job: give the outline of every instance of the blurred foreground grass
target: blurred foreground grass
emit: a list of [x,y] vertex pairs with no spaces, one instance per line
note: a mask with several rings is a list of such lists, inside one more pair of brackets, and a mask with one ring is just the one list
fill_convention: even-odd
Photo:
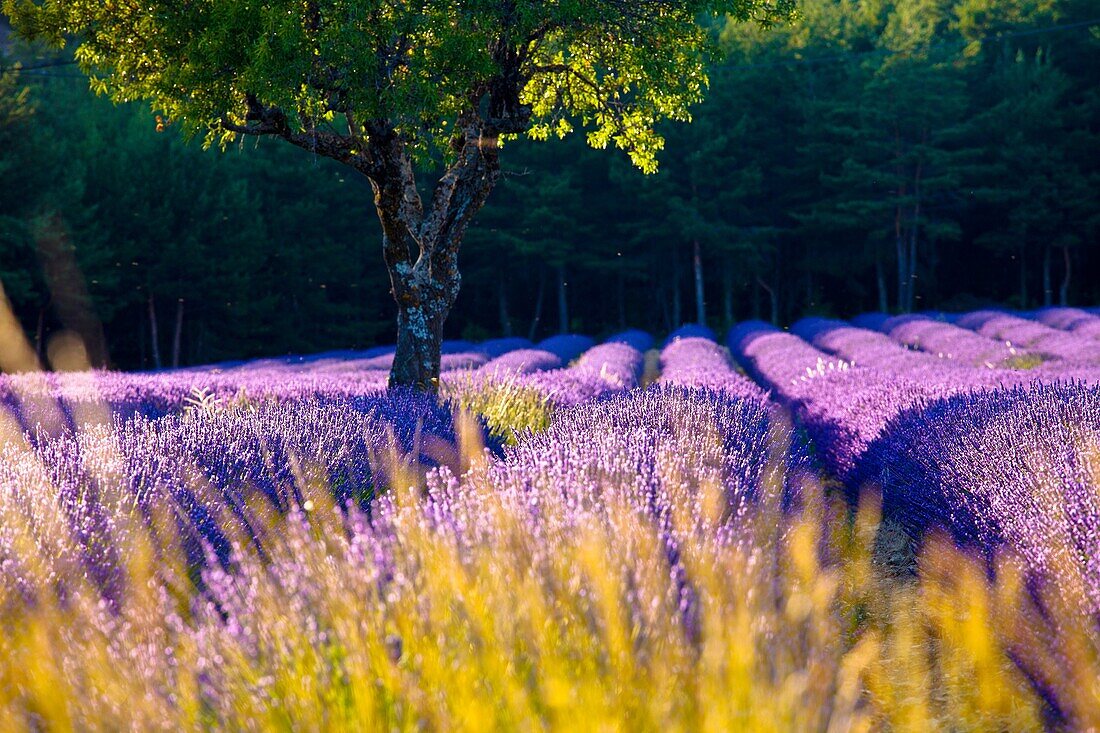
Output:
[[[69,535],[59,506],[55,527],[35,525],[13,497],[0,498],[16,552],[4,562],[22,564],[25,584],[0,587],[0,719],[5,730],[357,730],[846,731],[887,730],[1027,731],[1053,726],[1083,731],[1100,724],[1100,664],[1095,624],[1060,605],[1057,594],[1028,585],[1009,557],[989,567],[936,536],[925,541],[914,579],[898,579],[875,564],[880,503],[869,494],[855,513],[807,477],[796,510],[779,507],[780,486],[765,487],[758,502],[732,522],[721,488],[699,475],[665,477],[672,515],[655,519],[610,484],[597,486],[601,504],[579,508],[550,482],[534,479],[531,495],[508,490],[465,422],[461,477],[444,469],[430,477],[390,456],[391,489],[368,514],[334,506],[328,486],[303,484],[300,507],[285,516],[260,503],[242,509],[263,550],[239,536],[231,568],[208,570],[197,588],[171,514],[118,516],[121,567],[109,593],[62,561]],[[506,385],[457,398],[501,431],[535,428],[548,418],[532,397]]]

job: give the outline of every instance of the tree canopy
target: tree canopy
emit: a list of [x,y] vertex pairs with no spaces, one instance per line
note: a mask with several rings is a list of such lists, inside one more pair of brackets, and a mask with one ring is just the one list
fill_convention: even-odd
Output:
[[612,144],[626,151],[642,170],[653,171],[662,140],[654,125],[662,119],[688,120],[690,106],[702,100],[708,64],[714,60],[715,39],[700,19],[724,14],[765,24],[790,17],[795,0],[426,0],[410,3],[381,0],[223,0],[182,4],[173,0],[110,0],[94,3],[65,0],[4,0],[4,8],[24,34],[59,45],[77,39],[76,57],[97,90],[117,101],[149,99],[157,112],[212,141],[226,142],[245,130],[271,132],[307,149],[335,149],[339,156],[360,156],[364,138],[384,120],[420,162],[453,159],[457,152],[454,137],[463,115],[480,114],[489,128],[504,135],[525,132],[538,139],[569,133],[577,121],[588,130],[588,142],[598,149]]

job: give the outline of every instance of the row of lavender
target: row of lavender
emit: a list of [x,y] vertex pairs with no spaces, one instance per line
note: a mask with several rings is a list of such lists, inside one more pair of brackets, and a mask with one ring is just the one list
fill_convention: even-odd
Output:
[[[662,384],[638,390],[642,343],[612,343],[590,348],[569,368],[528,371],[521,366],[491,378],[555,381],[563,404],[600,382],[598,397],[558,409],[550,428],[510,447],[489,446],[493,458],[472,448],[446,408],[427,398],[390,392],[354,396],[291,398],[98,425],[42,442],[0,445],[0,606],[16,631],[0,641],[0,676],[14,683],[0,699],[0,716],[36,728],[114,729],[271,727],[311,719],[317,727],[430,729],[518,728],[538,719],[573,727],[580,694],[587,714],[651,729],[758,727],[796,714],[807,729],[825,728],[839,674],[843,627],[832,584],[818,568],[813,542],[825,529],[784,511],[778,499],[802,491],[808,453],[765,393],[736,371],[713,339],[684,333],[661,350]],[[750,709],[717,706],[744,686],[725,660],[759,658],[741,673],[761,676]],[[201,569],[194,592],[174,573],[172,537],[181,535],[188,569]],[[699,690],[668,706],[667,689]],[[382,480],[391,489],[369,501],[376,486]],[[798,603],[805,613],[777,613]],[[333,510],[332,490],[347,511]],[[825,668],[826,680],[804,673]],[[436,465],[421,475],[414,463]],[[775,655],[751,655],[766,645]]]
[[[225,404],[217,403],[152,419],[140,415],[84,424],[78,429],[51,435],[9,432],[0,443],[0,502],[9,521],[0,531],[0,554],[7,587],[21,588],[33,574],[17,541],[24,526],[39,544],[37,555],[52,558],[59,578],[89,576],[110,591],[128,525],[114,520],[135,511],[148,518],[170,506],[193,563],[200,566],[209,550],[225,562],[235,533],[259,540],[244,517],[257,503],[284,513],[301,506],[309,489],[330,488],[339,506],[351,502],[369,511],[380,486],[389,485],[400,466],[459,468],[458,437],[450,405],[428,397],[390,390],[357,395],[299,395],[294,385],[282,399]],[[661,350],[661,384],[639,392],[646,336],[632,332],[587,349],[570,367],[532,369],[562,364],[562,358],[544,350],[514,350],[470,373],[475,378],[518,380],[541,389],[562,408],[547,433],[529,437],[508,461],[522,455],[557,474],[578,477],[616,465],[653,490],[657,459],[693,476],[704,468],[680,464],[695,459],[667,449],[668,444],[698,439],[698,430],[715,430],[723,457],[716,479],[746,502],[767,475],[778,416],[764,392],[732,367],[725,352],[713,340],[683,332]],[[787,448],[787,468],[804,467],[805,448]],[[482,434],[491,452],[500,455],[500,442]],[[580,478],[561,483],[562,489],[581,491]]]
[[[0,430],[20,432],[40,428],[51,434],[72,430],[76,424],[140,416],[154,419],[189,408],[251,400],[321,397],[340,399],[375,395],[386,389],[393,348],[360,352],[336,352],[306,357],[291,357],[151,373],[92,372],[0,375]],[[635,371],[640,375],[642,361],[611,345],[641,346],[644,352],[653,342],[642,332],[627,332],[612,337],[601,349],[593,350],[593,339],[581,335],[554,336],[536,345],[521,338],[498,339],[477,344],[458,341],[446,342],[442,362],[444,384],[466,383],[472,374],[477,381],[507,378],[530,382],[556,402],[571,404],[613,388],[627,388],[636,384]],[[547,372],[543,378],[528,381],[525,377],[536,372]],[[583,354],[581,369],[567,368]],[[614,368],[625,360],[627,366]]]
[[1009,546],[1025,560],[1038,579],[1053,580],[1072,602],[1093,613],[1100,608],[1100,390],[1100,363],[1096,344],[1083,334],[1058,331],[1039,323],[1003,313],[980,313],[958,318],[957,325],[930,316],[861,317],[857,323],[877,327],[875,331],[825,319],[804,319],[789,334],[762,323],[745,323],[730,332],[729,347],[746,368],[794,409],[813,440],[827,468],[842,478],[853,493],[870,483],[882,488],[887,511],[918,536],[932,526],[947,526],[960,541],[990,551]]
[[[813,318],[795,325],[800,338],[759,323],[744,324],[730,333],[729,346],[750,373],[795,409],[827,467],[856,491],[867,480],[883,486],[889,509],[918,532],[931,524],[947,524],[963,539],[993,548],[1007,541],[1043,567],[1047,556],[1095,558],[1096,511],[1087,491],[1091,463],[1079,458],[1022,472],[1014,446],[1035,431],[1082,456],[1094,434],[1095,388],[1056,384],[1068,380],[1097,382],[1095,347],[1082,334],[1062,332],[1063,340],[1052,338],[1049,327],[1004,314],[974,314],[958,320],[976,331],[923,316],[875,320],[880,332]],[[193,478],[218,489],[217,504],[229,504],[232,484],[243,484],[285,508],[292,494],[295,460],[324,469],[316,478],[339,488],[341,498],[371,495],[374,483],[367,457],[380,451],[384,422],[396,420],[402,451],[429,463],[444,461],[449,428],[438,409],[429,420],[424,407],[378,408],[396,395],[382,395],[381,384],[359,393],[347,386],[372,370],[352,359],[328,356],[308,362],[230,369],[281,395],[279,403],[251,405],[252,412],[221,410],[228,425],[212,431],[189,415],[157,422],[130,421],[124,429],[137,431],[136,446],[159,441],[167,458],[146,465],[168,466],[158,476],[171,475],[171,494],[199,507],[203,503],[187,496]],[[537,389],[557,406],[577,405],[638,387],[642,374],[642,349],[652,344],[645,334],[627,333],[595,348],[585,337],[567,337],[508,351],[461,374],[467,379],[509,380]],[[711,389],[711,400],[763,401],[765,393],[733,368],[708,331],[686,328],[669,340],[660,357],[661,383]],[[1021,499],[1067,510],[1058,528],[1042,538],[1026,532],[1036,513],[1018,512]],[[1028,363],[1029,350],[979,334],[990,327],[1003,335],[1012,327],[1018,343],[1042,347],[1043,363],[1031,370],[1012,368]],[[137,480],[128,493],[150,495],[138,457],[119,474]],[[340,389],[329,392],[289,375],[331,373]],[[85,495],[86,476],[73,474],[58,495]],[[218,448],[218,429],[233,437],[231,451]],[[989,457],[990,435],[998,435],[1005,447]],[[1069,498],[1060,495],[1069,484],[1084,486]],[[1053,404],[1075,405],[1055,419]],[[940,445],[958,433],[960,445]],[[979,486],[972,478],[976,471],[987,477]],[[292,444],[284,437],[288,432],[304,442]],[[77,450],[66,443],[60,455]],[[563,364],[583,352],[570,367]]]
[[[350,616],[379,619],[373,664],[414,666],[431,645],[406,658],[401,647],[414,639],[407,625],[393,635],[394,617],[410,624],[430,611],[425,592],[447,610],[471,572],[504,552],[518,552],[523,563],[493,569],[509,579],[508,597],[538,569],[533,587],[580,589],[573,602],[600,604],[613,577],[625,577],[626,594],[607,606],[583,606],[579,619],[624,613],[635,645],[673,636],[655,617],[673,618],[688,639],[710,638],[733,616],[707,616],[700,588],[725,586],[729,565],[710,567],[700,559],[700,537],[715,551],[704,560],[760,567],[779,562],[776,535],[740,531],[759,515],[759,504],[797,497],[809,452],[762,389],[739,372],[705,329],[684,329],[661,352],[659,385],[639,390],[647,337],[631,333],[596,347],[574,339],[575,353],[566,357],[530,347],[463,371],[462,379],[506,380],[538,389],[559,407],[549,429],[506,448],[488,439],[494,460],[478,462],[473,451],[456,449],[462,433],[446,406],[418,396],[391,392],[285,395],[283,399],[221,403],[152,420],[140,416],[41,439],[11,440],[0,447],[0,573],[4,609],[47,592],[65,595],[87,577],[120,609],[135,592],[122,570],[144,531],[167,508],[194,567],[206,566],[204,594],[187,620],[173,616],[180,649],[199,648],[207,666],[197,669],[203,707],[214,720],[232,720],[235,681],[214,663],[222,652],[279,660],[287,639],[260,625],[252,595],[270,569],[293,602],[285,609],[270,605],[326,644],[352,627],[317,625],[315,598],[329,560],[303,566],[297,552],[279,553],[266,567],[242,565],[226,575],[236,540],[262,549],[277,543],[255,508],[309,514],[321,493],[353,507],[350,526],[333,537],[355,560],[334,577],[338,589],[350,581],[370,603]],[[945,356],[911,348],[884,334],[817,319],[799,324],[795,336],[756,322],[731,332],[729,347],[753,375],[796,411],[829,467],[856,487],[867,478],[883,485],[892,511],[916,522],[946,524],[966,539],[991,548],[1007,542],[1072,599],[1095,610],[1097,524],[1095,451],[1100,430],[1100,395],[1094,387],[1057,385],[1059,379],[1096,376],[1087,358],[1049,358],[1028,372],[1010,351],[998,366],[995,341],[981,336]],[[168,663],[149,659],[147,687],[165,709],[176,705],[175,672],[156,679]],[[628,517],[639,517],[658,542],[649,549],[633,535],[618,543]],[[767,596],[774,584],[759,583],[736,595],[730,613],[760,594],[775,607],[795,608]],[[415,517],[403,510],[401,493],[424,482]],[[604,554],[592,559],[592,531],[612,537]],[[426,564],[447,559],[429,584],[416,577]],[[477,599],[456,617],[480,619]],[[959,344],[968,331],[940,323]],[[578,546],[564,566],[559,557],[572,540]],[[404,602],[406,617],[385,615]],[[397,489],[378,499],[380,484]],[[248,690],[263,705],[264,689]],[[414,466],[437,466],[421,477]],[[435,629],[423,639],[448,639]],[[112,637],[109,617],[101,632]]]

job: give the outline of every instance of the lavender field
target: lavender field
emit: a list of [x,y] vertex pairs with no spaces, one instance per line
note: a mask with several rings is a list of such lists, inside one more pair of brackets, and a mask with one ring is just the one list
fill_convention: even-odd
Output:
[[0,726],[5,730],[960,730],[1094,730],[1100,727],[1100,314],[1066,307],[1037,311],[802,319],[789,330],[743,321],[724,337],[689,325],[663,339],[632,330],[599,341],[581,336],[445,343],[439,399],[386,387],[392,347],[145,373],[37,372],[0,376]]

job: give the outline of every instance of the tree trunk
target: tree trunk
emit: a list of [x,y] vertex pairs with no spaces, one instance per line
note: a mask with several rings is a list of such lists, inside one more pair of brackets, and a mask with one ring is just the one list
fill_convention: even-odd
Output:
[[618,268],[617,277],[617,294],[616,292],[618,324],[621,331],[627,329],[626,301],[625,296],[625,281],[621,268]]
[[300,129],[280,107],[264,105],[254,94],[245,93],[246,114],[244,124],[222,121],[223,129],[252,136],[275,135],[292,144],[354,168],[369,180],[374,194],[375,210],[381,225],[383,254],[398,315],[397,347],[389,381],[390,387],[407,387],[433,393],[438,390],[442,326],[458,295],[461,281],[458,269],[458,254],[463,235],[474,216],[482,208],[500,176],[499,137],[521,133],[529,128],[533,110],[520,97],[526,82],[523,72],[526,55],[504,40],[490,44],[494,71],[466,100],[455,121],[450,146],[453,156],[435,186],[426,211],[417,183],[407,136],[385,116],[362,118],[346,111],[341,117],[348,133],[337,132],[334,126],[319,131],[308,114],[299,116]]
[[1059,290],[1059,303],[1063,308],[1068,306],[1068,298],[1072,272],[1072,258],[1068,247],[1062,247],[1064,266],[1064,275]]
[[876,256],[875,261],[876,282],[878,301],[878,308],[880,312],[885,313],[889,311],[886,277],[882,262],[881,256]]
[[449,308],[442,299],[399,307],[398,316],[397,345],[390,377],[390,386],[411,386],[420,391],[434,392],[438,390],[438,382],[440,370],[443,325]]
[[370,181],[375,195],[375,208],[383,231],[383,252],[398,313],[397,345],[389,380],[389,387],[410,387],[420,392],[438,392],[443,325],[457,298],[461,282],[458,267],[458,251],[468,223],[482,207],[500,175],[497,141],[501,132],[495,122],[482,120],[475,111],[459,115],[456,157],[438,181],[426,213],[417,187],[413,165],[400,134],[385,122],[372,122],[364,128],[367,144],[357,164]]
[[1028,299],[1027,274],[1026,251],[1025,245],[1021,245],[1019,252],[1020,263],[1019,268],[1019,279],[1020,309],[1027,309]]
[[724,325],[727,328],[732,327],[734,320],[733,298],[734,286],[732,268],[727,260],[723,280],[723,286],[722,301]]
[[566,270],[563,264],[557,267],[558,287],[558,308],[559,334],[566,334],[570,332],[569,323],[569,314],[567,292]]
[[1044,307],[1049,307],[1053,305],[1052,263],[1051,250],[1050,245],[1045,245],[1043,253],[1042,278],[1043,290],[1043,303]]
[[534,313],[528,334],[528,339],[534,341],[536,337],[542,313],[545,296],[545,278],[540,274],[538,291]]
[[904,228],[903,224],[904,218],[901,201],[906,197],[907,189],[902,169],[902,148],[900,132],[895,123],[894,130],[894,162],[895,174],[900,182],[894,193],[896,197],[894,226],[895,250],[897,265],[898,290],[897,295],[897,308],[899,313],[906,313],[907,295],[907,290],[909,282],[909,275],[907,271],[908,259],[905,246]]
[[758,275],[757,281],[761,287],[766,291],[769,296],[770,308],[770,322],[774,325],[778,325],[779,319],[779,308],[778,293],[761,278]]
[[184,312],[184,299],[180,298],[177,301],[175,325],[173,337],[172,362],[172,368],[178,368],[180,363],[181,341]]
[[507,299],[507,289],[502,277],[498,283],[498,303],[500,323],[502,336],[509,337],[513,336],[511,321],[509,314]]
[[676,255],[676,251],[673,249],[672,270],[672,294],[671,313],[672,329],[676,329],[683,325],[679,265],[679,259]]
[[162,368],[162,364],[159,347],[158,327],[154,296],[150,293],[147,300],[147,308],[150,330],[151,351],[153,358],[154,368],[158,370]]
[[701,326],[706,326],[706,311],[703,272],[703,268],[700,245],[698,239],[693,240],[693,267],[695,294],[695,306],[697,319],[697,323]]
[[35,354],[39,364],[46,364],[45,351],[45,320],[47,308],[46,305],[41,305],[38,311],[37,321],[35,335]]

